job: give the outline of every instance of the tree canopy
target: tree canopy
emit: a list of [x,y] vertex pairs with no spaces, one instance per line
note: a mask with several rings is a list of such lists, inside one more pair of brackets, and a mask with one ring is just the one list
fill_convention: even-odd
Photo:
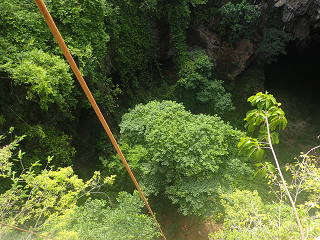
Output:
[[[2,223],[12,226],[29,226],[29,230],[36,232],[40,232],[47,236],[53,237],[57,239],[126,239],[130,238],[137,239],[152,239],[160,234],[151,216],[142,213],[142,209],[144,205],[137,191],[132,195],[126,192],[119,193],[118,200],[118,204],[114,204],[102,198],[94,200],[90,198],[83,205],[78,206],[81,199],[98,194],[104,194],[101,196],[109,196],[104,192],[99,191],[103,185],[113,184],[115,176],[111,176],[101,179],[100,172],[95,172],[91,179],[85,182],[76,175],[71,167],[60,168],[55,169],[49,165],[53,157],[48,157],[48,163],[44,170],[38,173],[33,169],[40,163],[35,163],[31,166],[27,168],[24,167],[23,158],[24,153],[21,150],[16,153],[19,143],[24,136],[18,138],[9,144],[5,145],[0,148],[0,180],[8,180],[10,188],[0,193],[0,217]],[[1,226],[1,237],[12,238],[25,239],[29,237],[30,233],[16,231],[9,227]],[[14,160],[19,161],[22,167],[22,171],[17,171],[13,163]],[[1,141],[4,136],[0,136]]]
[[185,110],[182,104],[169,101],[152,101],[145,105],[140,104],[123,116],[120,126],[122,149],[127,157],[130,165],[139,176],[140,182],[148,194],[164,194],[174,203],[178,204],[180,211],[184,214],[203,214],[209,206],[214,205],[214,200],[218,195],[219,186],[226,186],[243,174],[250,172],[250,169],[239,154],[235,144],[243,136],[242,132],[233,129],[229,124],[225,123],[217,116],[195,115]]

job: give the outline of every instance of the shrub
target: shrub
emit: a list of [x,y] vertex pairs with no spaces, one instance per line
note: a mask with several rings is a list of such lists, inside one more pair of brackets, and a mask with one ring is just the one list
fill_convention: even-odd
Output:
[[187,59],[184,63],[179,73],[180,78],[178,82],[179,86],[185,88],[188,92],[188,99],[193,97],[203,103],[211,102],[214,106],[214,110],[218,113],[221,114],[227,111],[230,111],[235,109],[232,102],[230,93],[227,93],[222,85],[224,81],[218,80],[212,80],[212,71],[213,65],[210,59],[203,49],[197,51],[189,52],[187,55]]
[[285,46],[286,48],[286,43],[293,39],[292,35],[289,33],[284,32],[275,28],[266,28],[262,31],[264,36],[262,42],[260,43],[256,53],[258,57],[258,61],[262,64],[264,63],[269,64],[274,61],[277,61],[277,57],[282,54],[286,55]]
[[222,20],[219,27],[220,35],[223,36],[229,35],[228,41],[232,43],[235,39],[242,38],[246,38],[250,39],[252,32],[252,28],[257,25],[259,17],[260,17],[261,13],[257,6],[250,5],[244,0],[239,4],[235,5],[229,2],[218,10],[221,14]]

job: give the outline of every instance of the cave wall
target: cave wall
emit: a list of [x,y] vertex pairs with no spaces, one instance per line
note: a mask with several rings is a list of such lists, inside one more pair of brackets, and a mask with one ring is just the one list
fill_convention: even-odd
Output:
[[[235,85],[235,79],[249,67],[264,69],[265,66],[257,64],[257,56],[256,52],[259,45],[263,39],[263,32],[264,28],[269,27],[271,22],[277,22],[277,28],[281,31],[292,34],[294,40],[294,44],[298,47],[294,50],[305,49],[319,41],[319,34],[313,34],[316,29],[320,29],[320,0],[255,0],[249,2],[258,6],[261,11],[261,16],[259,25],[253,29],[253,35],[252,39],[239,39],[232,44],[225,38],[220,38],[217,25],[221,19],[215,15],[207,23],[199,22],[191,22],[187,31],[187,43],[189,51],[200,49],[204,49],[214,64],[214,68],[220,79],[224,80],[231,87]],[[172,61],[175,54],[174,45],[170,33],[170,25],[163,17],[154,24],[154,38],[156,44],[154,50],[157,61]],[[221,2],[220,5],[214,7],[217,9],[223,5]]]
[[[196,24],[190,25],[187,34],[187,39],[190,50],[201,48],[205,49],[207,53],[212,60],[216,71],[221,79],[225,81],[233,87],[236,78],[246,69],[250,66],[256,65],[256,51],[263,38],[263,29],[271,23],[278,21],[282,31],[293,35],[294,43],[297,47],[296,50],[309,48],[319,41],[319,34],[314,34],[315,30],[320,28],[320,0],[286,0],[272,1],[268,0],[259,2],[254,1],[259,7],[262,13],[260,22],[256,29],[253,29],[253,38],[249,41],[246,39],[239,39],[232,45],[225,39],[220,38],[216,27],[218,23],[219,19],[212,19],[209,26],[201,24]],[[258,66],[263,68],[266,66]]]

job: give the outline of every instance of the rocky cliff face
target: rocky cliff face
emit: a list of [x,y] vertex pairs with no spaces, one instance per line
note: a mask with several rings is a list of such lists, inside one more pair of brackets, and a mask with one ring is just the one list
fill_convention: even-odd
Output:
[[311,26],[314,29],[320,27],[320,0],[280,0],[276,1],[265,1],[262,3],[262,7],[272,10],[265,13],[269,14],[273,12],[277,12],[281,14],[281,19],[284,23],[284,30],[288,32],[292,32],[296,38],[303,42],[309,34]]
[[[225,40],[220,39],[216,30],[215,27],[191,26],[189,30],[189,44],[194,46],[195,45],[205,49],[208,55],[210,56],[221,79],[226,81],[233,86],[233,82],[238,75],[245,70],[254,59],[256,50],[263,37],[262,30],[271,21],[275,21],[282,22],[282,31],[292,34],[297,42],[304,46],[308,44],[310,29],[315,29],[320,27],[320,0],[264,0],[262,1],[254,1],[260,8],[262,12],[261,20],[259,25],[255,31],[255,36],[250,43],[247,39],[239,39],[233,46]],[[213,21],[210,26],[213,26],[218,23]]]
[[202,26],[192,26],[188,31],[188,37],[190,48],[200,47],[206,50],[206,52],[211,59],[214,64],[215,69],[221,79],[225,80],[229,85],[233,85],[234,79],[248,66],[250,57],[254,54],[253,47],[254,45],[246,39],[240,39],[233,44],[231,44],[225,40],[223,40],[218,37],[218,33]]
[[[255,59],[256,55],[255,53],[263,38],[263,29],[272,22],[278,22],[281,27],[277,30],[281,32],[291,33],[298,44],[306,46],[310,43],[310,39],[314,41],[309,32],[320,27],[320,0],[254,0],[250,3],[258,5],[261,11],[261,19],[259,25],[254,31],[253,37],[250,42],[246,39],[239,39],[232,44],[225,39],[220,38],[217,28],[219,19],[215,18],[207,25],[196,23],[191,24],[187,32],[187,43],[190,51],[198,49],[205,49],[214,64],[215,69],[220,78],[232,86],[236,77],[246,69]],[[158,59],[165,59],[172,58],[174,54],[174,47],[170,36],[170,32],[168,23],[161,22],[155,29],[155,38],[157,45],[155,51]]]

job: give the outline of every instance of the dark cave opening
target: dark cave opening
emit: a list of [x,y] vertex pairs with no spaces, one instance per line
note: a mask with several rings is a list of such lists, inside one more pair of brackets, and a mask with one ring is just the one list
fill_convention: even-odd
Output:
[[286,91],[305,99],[315,104],[320,102],[320,29],[311,29],[307,44],[303,47],[300,46],[294,41],[287,45],[287,55],[283,55],[279,56],[278,61],[271,64],[265,69],[265,86],[266,90],[275,89]]

